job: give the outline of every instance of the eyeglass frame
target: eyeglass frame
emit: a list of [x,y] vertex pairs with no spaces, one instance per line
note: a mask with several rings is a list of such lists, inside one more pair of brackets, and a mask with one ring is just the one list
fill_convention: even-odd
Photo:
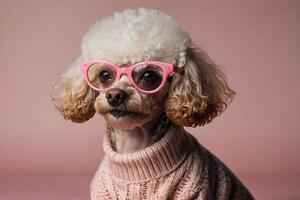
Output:
[[[180,73],[178,74],[183,74],[184,70],[181,68],[173,64],[159,61],[145,61],[136,63],[128,67],[122,67],[118,65],[105,60],[89,60],[80,64],[80,68],[83,75],[84,79],[89,86],[93,89],[99,92],[103,92],[107,90],[109,88],[98,88],[94,86],[93,86],[88,77],[88,72],[89,70],[94,64],[101,63],[107,64],[115,68],[116,74],[114,81],[114,82],[120,80],[121,76],[124,74],[126,74],[129,80],[134,87],[136,89],[144,93],[149,94],[153,94],[159,92],[165,85],[169,75],[173,72]],[[133,70],[137,67],[145,64],[150,64],[157,66],[161,68],[163,72],[163,75],[162,80],[160,84],[156,89],[148,91],[143,89],[139,88],[133,79],[132,74]]]

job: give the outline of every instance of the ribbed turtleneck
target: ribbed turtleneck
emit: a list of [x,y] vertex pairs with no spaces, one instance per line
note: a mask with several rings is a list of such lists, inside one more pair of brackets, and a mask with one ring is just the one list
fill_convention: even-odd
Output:
[[177,168],[184,160],[188,154],[190,150],[191,142],[187,134],[182,127],[172,126],[161,139],[157,142],[149,146],[142,150],[133,153],[123,154],[117,152],[113,149],[111,140],[110,133],[107,133],[104,137],[103,142],[103,146],[106,158],[111,175],[112,175],[127,182],[137,182],[146,181],[152,179],[156,179],[160,177],[168,174]]
[[105,156],[93,179],[91,186],[91,200],[116,199],[130,199],[134,200],[141,199],[153,200],[170,199],[178,200],[181,199],[211,199],[222,200],[229,199],[250,200],[254,199],[249,192],[230,170],[216,157],[207,150],[199,143],[195,137],[188,133],[181,127],[173,125],[171,127],[159,141],[149,146],[142,150],[133,153],[123,154],[114,151],[111,140],[110,133],[105,134],[103,148],[104,146]]

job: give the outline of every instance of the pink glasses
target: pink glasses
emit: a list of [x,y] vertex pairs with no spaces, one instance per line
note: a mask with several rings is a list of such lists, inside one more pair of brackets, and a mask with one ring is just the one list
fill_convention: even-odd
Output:
[[132,85],[138,90],[144,93],[151,94],[155,93],[161,90],[165,84],[170,73],[175,72],[182,74],[184,70],[172,64],[156,61],[146,61],[138,63],[128,67],[121,67],[110,62],[103,60],[92,60],[82,63],[80,66],[82,72],[85,80],[90,87],[95,90],[100,92],[104,91],[109,87],[116,81],[120,79],[122,74],[126,74],[128,77]]

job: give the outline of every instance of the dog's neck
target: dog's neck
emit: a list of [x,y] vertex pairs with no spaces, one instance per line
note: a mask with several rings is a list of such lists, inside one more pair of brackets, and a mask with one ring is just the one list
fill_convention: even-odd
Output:
[[108,127],[108,130],[112,139],[113,145],[114,150],[118,152],[119,153],[133,153],[137,151],[139,151],[156,142],[161,138],[162,138],[165,133],[170,127],[171,123],[167,117],[163,114],[159,117],[158,117],[146,124],[135,128],[131,130],[124,130]]

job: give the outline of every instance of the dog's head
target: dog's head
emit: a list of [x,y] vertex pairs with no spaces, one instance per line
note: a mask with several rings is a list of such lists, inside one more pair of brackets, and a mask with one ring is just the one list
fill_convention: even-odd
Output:
[[[88,31],[83,40],[81,56],[61,75],[58,81],[54,86],[53,100],[58,102],[57,108],[64,117],[75,122],[83,122],[91,118],[97,112],[103,116],[110,126],[123,129],[131,129],[144,124],[165,113],[172,122],[184,126],[192,126],[203,125],[210,122],[214,118],[225,110],[227,106],[232,100],[235,93],[227,84],[225,76],[220,67],[213,63],[205,53],[199,49],[191,47],[191,40],[188,34],[170,17],[158,11],[141,8],[137,10],[126,10],[105,19],[97,23]],[[138,78],[132,73],[124,73],[116,79],[116,72],[109,71],[114,67],[123,68],[131,68],[139,63],[146,61],[156,61],[166,63],[180,69],[181,73],[172,72],[163,78],[163,72],[158,72],[154,70],[145,70],[141,72],[137,72]],[[105,60],[111,63],[109,70],[90,70],[88,77],[94,77],[90,82],[84,79],[84,71],[80,71],[80,65],[91,60]],[[155,89],[164,81],[162,87],[153,93],[143,91],[145,85],[139,85],[138,80],[144,81],[150,91]],[[91,87],[92,81],[110,82],[98,90]]]

